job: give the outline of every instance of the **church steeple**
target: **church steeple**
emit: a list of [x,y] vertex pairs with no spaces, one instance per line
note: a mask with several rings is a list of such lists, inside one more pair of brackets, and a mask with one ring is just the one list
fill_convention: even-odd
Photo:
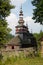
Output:
[[19,21],[18,22],[20,26],[21,24],[21,27],[24,23],[23,16],[22,5],[21,6],[19,16]]
[[24,25],[23,15],[22,6],[21,6],[19,14],[19,18],[18,23],[19,23],[16,27],[16,35],[20,35],[19,36],[22,40],[27,34],[28,29],[27,26]]
[[19,16],[23,16],[22,6],[21,4],[20,12]]

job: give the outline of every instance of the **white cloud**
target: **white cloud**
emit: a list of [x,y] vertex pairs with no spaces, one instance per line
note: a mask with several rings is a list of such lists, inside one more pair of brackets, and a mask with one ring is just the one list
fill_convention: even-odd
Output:
[[11,3],[14,5],[18,6],[26,2],[26,0],[11,0]]
[[[43,29],[43,26],[38,23],[34,23],[34,20],[33,22],[32,17],[26,16],[28,17],[24,18],[25,22],[25,26],[27,22],[29,30],[30,32],[32,28],[32,32],[40,32],[41,29]],[[12,13],[6,18],[10,28],[12,29],[12,32],[10,33],[15,34],[15,27],[18,23],[18,20],[16,15]]]
[[15,8],[11,10],[11,12],[16,13],[19,11],[21,4],[23,4],[28,0],[11,0],[11,4],[15,6]]
[[11,4],[15,6],[16,6],[14,10],[10,10],[13,11],[18,12],[19,9],[22,3],[23,4],[28,0],[11,0]]
[[34,23],[34,19],[33,21],[32,17],[27,16],[24,20],[27,22],[24,22],[28,24],[29,31],[30,30],[31,32],[31,29],[33,33],[37,32],[38,33],[41,31],[39,30],[43,30],[43,26],[38,23]]
[[6,18],[9,25],[7,26],[10,27],[12,30],[12,32],[10,33],[15,34],[15,27],[17,24],[17,18],[15,14],[12,13]]

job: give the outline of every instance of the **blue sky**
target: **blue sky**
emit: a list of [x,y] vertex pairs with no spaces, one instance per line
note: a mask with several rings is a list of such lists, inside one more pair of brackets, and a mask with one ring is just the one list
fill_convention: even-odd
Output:
[[[33,7],[31,3],[32,0],[27,0],[23,3],[22,4],[22,8],[24,13],[24,17],[28,16],[32,16],[33,10],[32,11]],[[21,4],[20,2],[20,5],[16,6],[18,5],[14,5],[17,7],[14,9],[10,11],[14,13],[18,16]],[[14,2],[13,4],[15,4]],[[17,11],[17,9],[18,9],[18,10]]]
[[15,9],[12,9],[10,15],[6,18],[9,25],[8,28],[9,26],[12,30],[11,33],[14,34],[15,34],[15,26],[18,24],[19,14],[21,3],[22,5],[22,7],[24,15],[25,24],[25,26],[27,22],[29,30],[31,33],[31,29],[33,33],[37,32],[38,33],[41,31],[39,30],[43,30],[43,26],[38,23],[34,23],[34,20],[32,20],[33,13],[32,15],[33,11],[33,8],[36,8],[32,6],[31,1],[33,0],[11,0],[11,4],[16,6]]

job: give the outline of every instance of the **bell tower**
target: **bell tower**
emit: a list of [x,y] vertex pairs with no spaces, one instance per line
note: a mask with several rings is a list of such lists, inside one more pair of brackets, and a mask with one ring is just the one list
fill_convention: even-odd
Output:
[[24,25],[25,20],[24,22],[23,17],[22,5],[20,9],[20,10],[18,23],[19,23],[16,27],[16,35],[20,36],[22,40],[23,39],[24,39],[26,35],[28,30],[27,26]]

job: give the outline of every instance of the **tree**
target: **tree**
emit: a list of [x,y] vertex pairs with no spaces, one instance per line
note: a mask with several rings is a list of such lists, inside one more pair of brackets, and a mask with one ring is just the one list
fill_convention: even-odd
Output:
[[10,4],[10,0],[0,0],[0,18],[5,19],[5,17],[7,17],[10,13],[10,9],[14,8],[15,7]]
[[6,21],[6,17],[10,14],[10,10],[15,7],[12,5],[11,6],[10,0],[0,0],[0,44],[2,44],[6,42],[6,36],[8,35],[11,30],[12,29],[8,28],[8,25]]
[[5,42],[9,42],[12,38],[15,38],[13,37],[15,36],[10,33],[8,33],[6,37],[6,38],[7,41]]
[[43,0],[33,0],[32,3],[34,7],[35,5],[35,9],[33,9],[34,13],[33,14],[33,20],[35,20],[35,24],[37,22],[41,24],[43,24]]

